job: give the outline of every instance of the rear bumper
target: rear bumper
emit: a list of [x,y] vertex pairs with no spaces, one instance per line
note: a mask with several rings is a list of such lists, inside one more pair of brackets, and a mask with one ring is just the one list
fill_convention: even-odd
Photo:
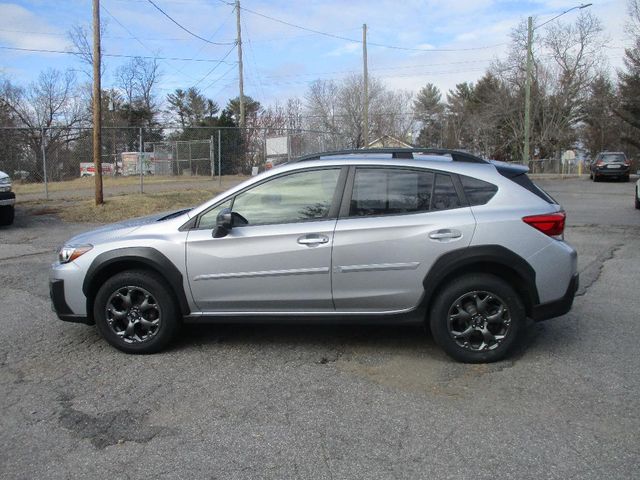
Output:
[[57,315],[60,320],[76,323],[81,323],[90,325],[94,323],[90,321],[87,316],[74,314],[68,305],[65,298],[64,291],[64,280],[60,279],[52,279],[49,283],[49,290],[52,303],[52,309]]
[[624,176],[629,175],[630,171],[630,167],[624,167],[617,169],[600,169],[596,168],[594,171],[594,174],[600,176]]
[[559,299],[546,303],[537,305],[532,308],[531,317],[534,321],[541,321],[557,317],[566,314],[571,310],[575,295],[579,286],[579,274],[574,274],[564,295]]
[[13,192],[0,192],[0,207],[3,206],[11,206],[15,205],[15,193]]

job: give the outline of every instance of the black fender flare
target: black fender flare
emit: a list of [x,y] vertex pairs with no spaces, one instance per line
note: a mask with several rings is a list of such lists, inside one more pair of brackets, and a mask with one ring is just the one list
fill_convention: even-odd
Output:
[[164,255],[156,249],[149,247],[125,247],[102,253],[94,259],[88,269],[84,279],[82,289],[89,303],[99,287],[95,282],[101,280],[105,273],[111,271],[117,264],[141,264],[157,273],[165,280],[176,295],[182,315],[186,316],[191,312],[184,288],[183,276],[176,266]]
[[[489,266],[494,265],[517,276],[521,287],[519,293],[526,296],[525,302],[530,308],[539,304],[539,296],[536,281],[536,273],[532,266],[523,258],[514,252],[500,245],[483,245],[463,248],[446,253],[438,258],[423,281],[424,295],[422,303],[425,307],[429,306],[433,296],[452,273],[462,271],[466,268],[473,269],[478,266]],[[491,273],[490,269],[487,273]]]

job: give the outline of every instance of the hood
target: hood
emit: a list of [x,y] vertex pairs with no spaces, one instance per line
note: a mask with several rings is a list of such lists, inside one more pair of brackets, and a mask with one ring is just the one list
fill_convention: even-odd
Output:
[[144,225],[155,224],[156,222],[174,218],[188,212],[190,209],[171,212],[164,212],[106,225],[90,231],[82,233],[65,242],[67,244],[79,245],[88,243],[94,245],[124,237],[132,233]]
[[0,180],[7,178],[9,178],[9,175],[2,171],[0,171]]

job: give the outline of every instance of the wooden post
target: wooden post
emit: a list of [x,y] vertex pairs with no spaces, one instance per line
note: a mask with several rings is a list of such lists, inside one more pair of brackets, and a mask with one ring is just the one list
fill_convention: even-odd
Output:
[[239,95],[240,111],[239,126],[242,130],[245,125],[245,104],[243,84],[243,66],[242,49],[241,26],[240,0],[236,0],[236,7],[237,33],[238,69],[239,67]]
[[363,147],[366,148],[369,142],[368,137],[369,122],[368,117],[369,98],[368,97],[368,70],[367,47],[367,25],[363,23],[363,72],[364,90],[363,94],[364,98],[363,111]]
[[99,205],[103,204],[103,187],[101,162],[101,62],[100,27],[100,7],[99,0],[93,0],[93,154],[95,170],[95,204]]

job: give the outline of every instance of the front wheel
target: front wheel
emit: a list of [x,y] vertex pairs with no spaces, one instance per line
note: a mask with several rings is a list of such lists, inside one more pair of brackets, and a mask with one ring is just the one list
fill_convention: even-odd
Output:
[[503,279],[487,274],[471,274],[452,281],[439,293],[431,309],[430,326],[436,343],[450,356],[456,360],[467,363],[485,363],[497,361],[505,357],[517,342],[525,329],[526,315],[522,302],[517,293]]
[[94,316],[97,327],[101,334],[111,345],[127,353],[154,353],[163,349],[174,337],[180,325],[174,295],[161,277],[155,273],[144,271],[126,271],[115,275],[106,281],[98,291],[94,304]]

